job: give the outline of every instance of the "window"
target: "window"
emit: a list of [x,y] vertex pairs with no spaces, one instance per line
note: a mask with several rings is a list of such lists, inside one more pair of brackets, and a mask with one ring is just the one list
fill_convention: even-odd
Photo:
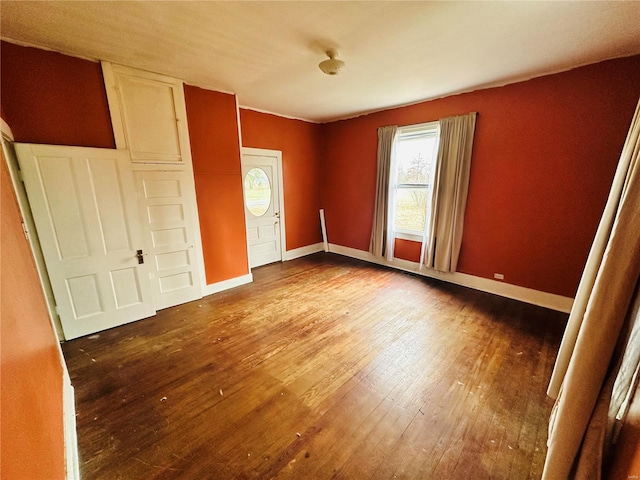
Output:
[[245,201],[246,207],[253,216],[258,217],[265,215],[269,208],[271,203],[271,185],[268,177],[265,171],[260,168],[256,167],[248,171],[244,179]]
[[439,130],[437,121],[431,123],[399,128],[396,140],[395,158],[392,181],[392,201],[390,205],[393,215],[395,237],[421,241],[426,229],[430,203],[432,180],[437,152],[438,136]]

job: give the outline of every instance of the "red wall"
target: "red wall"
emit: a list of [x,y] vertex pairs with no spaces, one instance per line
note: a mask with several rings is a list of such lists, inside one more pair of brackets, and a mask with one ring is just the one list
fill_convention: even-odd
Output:
[[18,46],[2,41],[0,47],[0,93],[2,108],[2,116],[11,128],[16,142],[86,146],[92,147],[115,148],[105,89],[100,64],[44,50]]
[[185,85],[184,89],[194,171],[201,232],[204,254],[205,270],[208,284],[244,275],[249,272],[247,253],[239,139],[235,96]]
[[[325,177],[323,196],[329,239],[333,243],[362,250],[368,250],[375,191],[377,127],[388,125],[409,125],[473,111],[478,112],[462,247],[458,271],[491,279],[496,271],[505,275],[505,282],[570,297],[574,295],[599,220],[640,91],[640,56],[609,61],[498,88],[486,89],[381,112],[324,125],[325,149],[324,153]],[[407,257],[416,253],[401,244],[401,254]]]
[[[244,146],[282,150],[288,250],[320,242],[318,210],[325,207],[330,242],[367,251],[369,242],[375,186],[376,127],[391,124],[406,125],[472,111],[479,111],[472,164],[470,188],[459,271],[492,279],[494,271],[505,274],[505,282],[573,297],[601,212],[639,92],[640,56],[614,60],[503,87],[482,90],[323,125],[317,125],[248,110],[241,110]],[[46,51],[1,43],[1,111],[19,141],[113,147],[113,137],[99,64]],[[224,280],[247,273],[239,148],[234,96],[185,86],[208,283]],[[410,243],[398,242],[398,257],[417,260],[419,250]]]
[[321,206],[321,181],[322,177],[321,162],[321,125],[290,119],[245,109],[240,109],[243,146],[248,147],[269,149],[282,151],[286,236],[286,245],[289,250],[314,244],[322,241],[319,220],[319,210]]
[[1,368],[0,385],[0,416],[0,467],[2,478],[27,479],[65,479],[63,412],[63,367],[57,344],[57,339],[50,322],[30,248],[22,231],[19,210],[3,155],[0,167],[0,222],[1,226],[0,245],[0,282],[2,294],[0,301],[0,364]]
[[[101,69],[98,63],[71,57],[53,52],[1,42],[1,84],[0,97],[2,116],[11,128],[17,142],[53,144],[111,148],[115,146]],[[236,277],[248,273],[248,264],[246,255],[238,133],[235,100],[233,96],[185,86],[185,93],[193,159],[207,282],[211,283]]]

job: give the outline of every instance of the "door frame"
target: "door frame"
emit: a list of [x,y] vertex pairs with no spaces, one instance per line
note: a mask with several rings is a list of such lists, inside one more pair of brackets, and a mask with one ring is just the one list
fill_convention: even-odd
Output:
[[[280,241],[280,263],[286,258],[285,253],[287,252],[286,239],[286,222],[284,194],[284,187],[282,157],[282,151],[249,147],[241,147],[241,166],[244,155],[264,156],[269,157],[275,157],[276,161],[277,169],[278,193],[280,206],[280,219],[279,223]],[[244,188],[244,177],[241,173],[243,204],[243,210],[245,209],[246,202]],[[246,225],[246,213],[245,215],[245,230],[247,249],[247,254],[249,249],[249,243]]]
[[5,162],[8,168],[11,179],[18,203],[25,230],[25,235],[29,243],[36,267],[43,292],[43,295],[51,323],[57,335],[58,341],[66,341],[60,320],[55,309],[55,301],[36,229],[31,210],[31,206],[28,199],[17,157],[13,148],[14,137],[10,128],[1,118],[0,127],[2,139],[2,145],[5,155]]

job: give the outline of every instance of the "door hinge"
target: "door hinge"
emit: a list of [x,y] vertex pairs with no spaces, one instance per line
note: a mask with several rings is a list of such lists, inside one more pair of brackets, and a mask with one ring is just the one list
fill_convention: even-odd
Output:
[[58,305],[55,305],[54,308],[55,311],[58,316],[60,316],[60,309]]
[[23,183],[25,182],[24,177],[23,171],[20,169],[17,170],[18,179]]
[[26,239],[29,240],[29,233],[25,223],[23,222],[22,221],[22,226],[23,232],[25,236]]

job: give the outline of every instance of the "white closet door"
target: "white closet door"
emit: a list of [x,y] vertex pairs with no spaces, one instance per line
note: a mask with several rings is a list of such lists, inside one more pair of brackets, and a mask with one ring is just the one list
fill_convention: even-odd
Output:
[[138,250],[143,250],[132,169],[128,153],[124,151],[80,147],[16,144],[16,149],[57,306],[66,340],[82,336],[154,315],[155,311],[149,281],[147,265],[139,262]]
[[186,109],[182,81],[170,77],[103,62],[103,71],[117,148],[130,149],[136,177],[136,185],[145,240],[148,251],[155,308],[161,309],[201,298],[205,279],[203,257],[186,115]]
[[189,194],[190,179],[188,172],[168,171],[149,171],[143,170],[135,172],[143,228],[146,233],[146,242],[151,273],[151,281],[156,309],[161,309],[195,300],[202,297],[194,235],[197,230],[193,224],[194,220],[189,214],[193,200]]

